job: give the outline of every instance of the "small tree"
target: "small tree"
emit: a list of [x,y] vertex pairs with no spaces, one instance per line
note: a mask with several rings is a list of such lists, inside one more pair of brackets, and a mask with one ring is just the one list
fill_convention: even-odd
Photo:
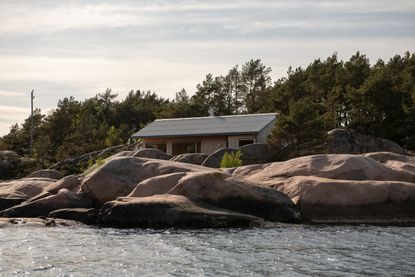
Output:
[[242,166],[242,162],[241,157],[242,155],[240,150],[237,151],[233,153],[225,153],[222,158],[221,161],[220,167],[222,168],[226,168],[237,167]]
[[118,145],[122,143],[122,139],[120,137],[118,130],[113,126],[112,126],[108,129],[107,134],[107,135],[105,139],[105,145],[106,147],[110,147],[116,145]]

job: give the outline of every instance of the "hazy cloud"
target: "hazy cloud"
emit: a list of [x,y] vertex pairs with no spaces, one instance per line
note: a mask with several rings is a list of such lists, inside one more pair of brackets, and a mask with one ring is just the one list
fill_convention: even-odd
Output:
[[[20,92],[11,91],[1,90],[0,91],[0,96],[3,97],[15,97],[19,98],[24,97],[24,94]],[[1,105],[0,107],[1,109]]]
[[26,0],[14,1],[2,0],[0,4],[0,104],[0,135],[9,132],[2,124],[19,122],[27,116],[20,117],[19,109],[12,111],[3,107],[25,107],[29,106],[28,93],[33,87],[37,96],[35,105],[45,110],[56,105],[58,99],[72,95],[81,100],[110,88],[122,97],[131,89],[150,89],[165,97],[171,97],[183,87],[190,93],[194,92],[196,84],[202,81],[206,73],[225,74],[233,65],[242,63],[252,58],[261,58],[265,64],[273,68],[272,76],[274,80],[285,75],[288,66],[304,66],[316,58],[328,56],[337,51],[340,58],[346,59],[359,50],[369,56],[373,61],[378,58],[386,59],[396,54],[415,50],[415,1],[409,0],[388,1],[384,0],[329,0],[309,1],[305,0],[283,1],[203,1],[199,0],[175,1],[136,1],[94,0],[82,1]]

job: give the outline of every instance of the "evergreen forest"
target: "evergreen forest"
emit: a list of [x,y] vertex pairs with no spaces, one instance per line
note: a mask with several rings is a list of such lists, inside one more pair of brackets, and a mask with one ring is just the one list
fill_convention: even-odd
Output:
[[[408,150],[415,151],[415,53],[406,52],[403,56],[396,55],[387,61],[379,59],[372,65],[366,55],[357,52],[347,61],[339,60],[336,53],[325,59],[317,59],[304,68],[288,68],[286,77],[271,81],[272,69],[264,65],[260,59],[253,59],[241,65],[236,65],[220,76],[206,75],[205,79],[196,86],[196,90],[189,93],[183,89],[177,92],[174,99],[168,99],[158,96],[155,92],[143,90],[131,90],[123,99],[119,99],[116,93],[109,89],[89,99],[79,100],[72,97],[66,97],[58,101],[56,108],[45,113],[36,108],[33,116],[34,126],[34,136],[33,155],[39,165],[47,166],[61,160],[104,148],[126,143],[132,134],[147,124],[158,118],[171,118],[207,116],[210,108],[214,109],[215,115],[230,115],[234,114],[275,112],[277,116],[276,125],[268,141],[273,145],[283,145],[295,152],[308,145],[317,145],[323,141],[327,131],[336,128],[350,128],[364,134],[372,135],[392,140]],[[12,125],[8,134],[0,138],[0,150],[12,150],[23,156],[29,155],[30,131],[32,118],[28,117],[23,123]]]

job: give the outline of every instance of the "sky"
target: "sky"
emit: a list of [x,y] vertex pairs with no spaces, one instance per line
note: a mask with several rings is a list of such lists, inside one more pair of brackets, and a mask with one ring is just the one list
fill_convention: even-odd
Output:
[[272,80],[286,76],[288,67],[304,67],[317,58],[325,58],[337,52],[340,59],[347,60],[357,51],[367,55],[373,64],[379,58],[387,60],[396,54],[403,55],[406,51],[415,52],[415,0],[335,0],[247,1],[243,0],[231,1],[175,1],[139,1],[108,0],[104,1],[66,0],[0,0],[0,136],[8,133],[12,123],[21,123],[30,113],[30,90],[35,89],[34,105],[45,113],[56,107],[57,101],[65,97],[73,96],[80,101],[111,88],[122,100],[131,89],[151,90],[164,97],[171,98],[184,87],[191,96],[195,91],[196,85],[204,80],[206,74],[220,75],[225,74],[236,64],[240,65],[251,59],[261,59],[266,66],[272,67]]

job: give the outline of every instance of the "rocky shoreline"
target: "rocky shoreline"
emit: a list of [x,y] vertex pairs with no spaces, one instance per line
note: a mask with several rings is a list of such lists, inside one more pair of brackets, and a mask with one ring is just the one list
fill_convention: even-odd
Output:
[[192,164],[168,160],[118,155],[108,158],[105,163],[86,175],[70,175],[63,178],[54,170],[44,170],[25,178],[0,183],[0,226],[33,224],[46,226],[75,225],[74,221],[90,225],[117,227],[164,228],[215,228],[265,226],[270,222],[317,224],[366,224],[415,225],[415,157],[387,152],[376,152],[361,155],[345,154],[328,154],[305,156],[282,162],[250,165],[223,170]]

